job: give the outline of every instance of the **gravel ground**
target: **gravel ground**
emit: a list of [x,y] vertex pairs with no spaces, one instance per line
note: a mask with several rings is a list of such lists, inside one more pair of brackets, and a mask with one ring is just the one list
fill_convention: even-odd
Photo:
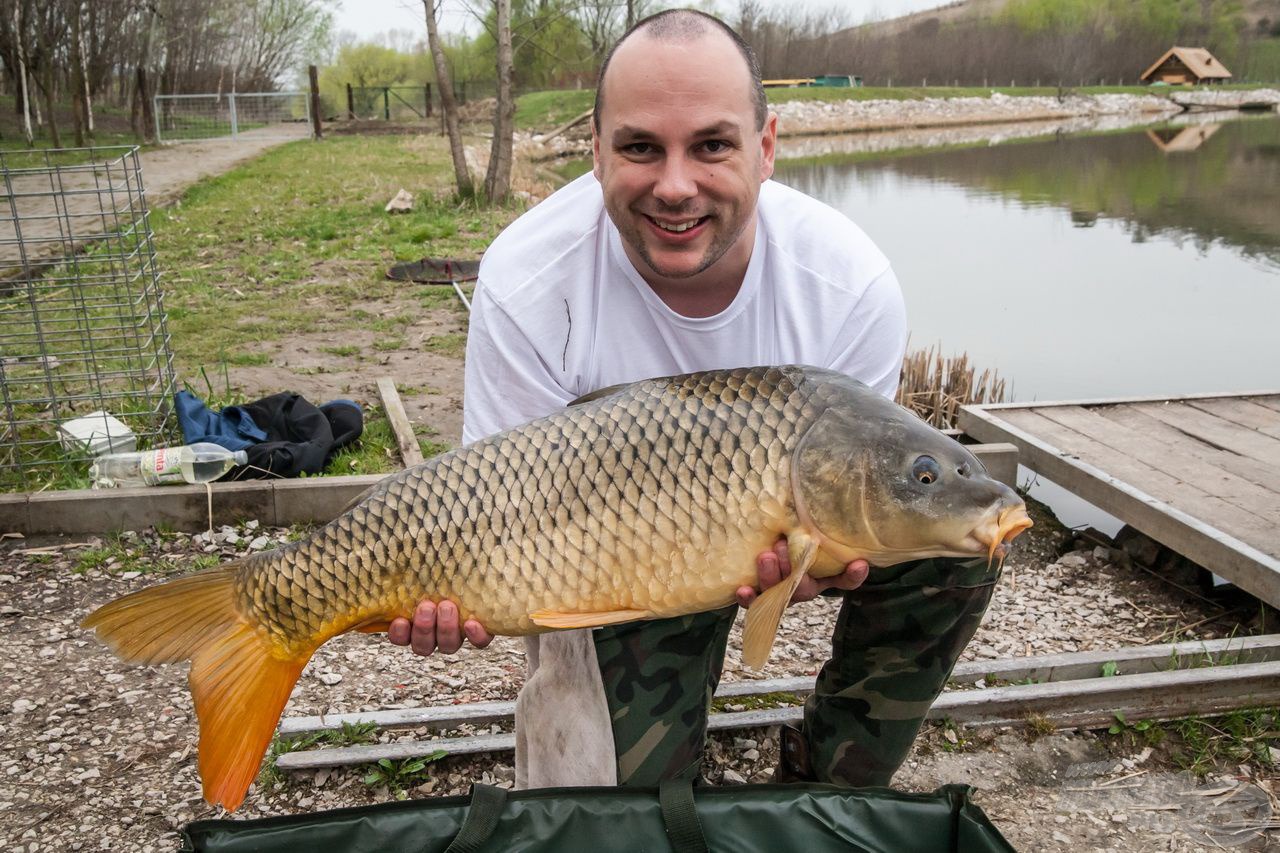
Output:
[[[280,544],[291,533],[250,524],[206,535],[145,533],[108,541],[9,541],[0,559],[0,673],[0,851],[175,849],[177,827],[218,813],[202,801],[194,764],[195,725],[183,667],[133,668],[121,664],[76,625],[91,608],[123,593],[155,583],[159,574],[184,571]],[[1222,817],[1206,810],[1223,799],[1270,814],[1272,779],[1256,779],[1246,767],[1202,780],[1172,770],[1156,755],[1089,733],[1059,733],[1031,740],[1014,731],[956,732],[929,726],[894,784],[908,790],[929,790],[948,781],[976,785],[978,801],[1020,850],[1217,850],[1204,831]],[[987,618],[964,656],[971,659],[1108,648],[1185,638],[1222,636],[1241,627],[1233,618],[1255,612],[1243,597],[1205,597],[1154,581],[1149,574],[1114,563],[1108,549],[1072,548],[1071,536],[1036,507],[1038,524],[1011,557]],[[285,712],[288,716],[515,698],[523,673],[522,645],[502,637],[488,649],[420,660],[377,637],[347,634],[321,648],[305,672]],[[364,783],[365,769],[292,773],[251,791],[237,819],[386,801],[397,796],[388,786]],[[813,675],[823,661],[837,611],[836,602],[821,600],[790,608],[765,676]],[[777,729],[725,733],[709,742],[703,774],[711,784],[769,781],[777,760]],[[463,793],[474,780],[509,786],[513,777],[510,754],[448,759],[429,766],[404,794],[411,797]],[[726,679],[758,677],[741,666],[736,628],[724,674]],[[427,731],[383,732],[382,741],[426,737]],[[1254,832],[1249,850],[1266,842]],[[445,734],[479,733],[472,727]]]

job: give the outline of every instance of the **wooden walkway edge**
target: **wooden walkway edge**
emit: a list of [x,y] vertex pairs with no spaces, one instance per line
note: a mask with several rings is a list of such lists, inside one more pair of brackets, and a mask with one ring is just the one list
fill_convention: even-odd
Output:
[[1100,400],[970,406],[962,408],[958,423],[966,433],[982,441],[1009,441],[1018,446],[1022,464],[1133,526],[1147,535],[1274,606],[1280,606],[1280,391],[1249,394],[1218,394],[1156,399]]

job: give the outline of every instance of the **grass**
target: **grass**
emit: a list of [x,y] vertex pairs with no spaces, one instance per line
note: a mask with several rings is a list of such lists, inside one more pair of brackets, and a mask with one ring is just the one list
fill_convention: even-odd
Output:
[[[282,146],[226,174],[197,184],[174,206],[153,213],[156,246],[164,269],[178,272],[168,282],[166,298],[177,366],[183,376],[221,363],[248,364],[272,343],[293,334],[351,335],[359,331],[399,333],[417,318],[410,313],[386,317],[357,306],[398,297],[405,285],[384,279],[385,268],[395,261],[431,256],[475,258],[520,210],[519,206],[486,207],[453,199],[447,152],[438,136],[419,137],[333,137],[319,143],[304,141]],[[395,217],[384,213],[383,205],[401,186],[415,195],[415,210]]]
[[275,735],[269,747],[264,765],[259,775],[258,782],[265,788],[286,782],[287,778],[277,765],[277,758],[287,753],[305,750],[321,745],[339,747],[375,743],[377,739],[377,725],[371,722],[345,723],[338,730],[325,730],[292,736]]
[[[169,558],[153,560],[148,557],[131,552],[127,542],[119,536],[110,536],[101,546],[88,548],[75,552],[71,569],[73,573],[82,574],[96,570],[102,570],[117,574],[127,572],[166,574],[175,572],[185,568],[205,568],[210,566],[181,566]],[[217,557],[212,557],[213,565],[218,562]]]
[[426,350],[450,357],[461,359],[465,353],[466,335],[461,333],[453,333],[433,336],[425,341],[423,346]]

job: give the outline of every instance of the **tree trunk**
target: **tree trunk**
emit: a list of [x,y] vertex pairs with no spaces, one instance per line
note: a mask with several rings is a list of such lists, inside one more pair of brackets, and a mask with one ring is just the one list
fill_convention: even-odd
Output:
[[489,162],[485,180],[485,195],[490,202],[502,201],[510,193],[513,152],[513,123],[515,108],[512,86],[513,68],[513,54],[511,28],[511,0],[496,0],[497,50],[497,93],[493,124],[494,130]]
[[91,88],[89,76],[88,57],[85,48],[85,32],[82,20],[84,2],[80,2],[75,10],[77,28],[79,32],[75,47],[79,57],[80,75],[80,84],[82,88],[82,98],[84,122],[87,133],[91,139],[94,135],[94,126]]
[[77,147],[84,147],[86,142],[85,106],[84,99],[85,91],[83,83],[84,74],[83,59],[81,48],[81,32],[82,22],[80,12],[80,4],[78,1],[70,11],[72,19],[70,52],[72,61],[70,88],[75,143]]
[[475,192],[471,177],[465,160],[451,78],[449,74],[437,28],[435,0],[423,0],[429,43],[440,93],[442,115],[447,130],[459,195],[465,197],[473,197]]
[[[52,147],[57,148],[62,147],[55,111],[56,105],[55,84],[52,63],[46,60],[43,65],[41,85],[45,103],[45,108]],[[46,39],[42,39],[43,54],[47,57],[53,54]]]
[[14,33],[17,56],[17,89],[19,97],[24,138],[28,148],[34,147],[34,139],[31,121],[31,103],[24,47],[25,35],[22,26],[20,5],[15,2],[13,15]]

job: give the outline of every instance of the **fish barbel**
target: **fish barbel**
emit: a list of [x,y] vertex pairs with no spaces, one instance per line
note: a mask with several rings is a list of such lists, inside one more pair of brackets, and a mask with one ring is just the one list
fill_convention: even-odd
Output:
[[1017,493],[991,478],[968,450],[862,384],[834,371],[792,366],[713,371],[639,382],[592,393],[558,412],[449,452],[389,477],[341,516],[300,541],[132,593],[93,611],[83,622],[124,661],[150,664],[191,660],[189,681],[200,725],[199,763],[205,799],[235,810],[246,794],[294,684],[316,648],[347,630],[380,631],[425,598],[456,602],[461,620],[475,618],[492,633],[514,635],[681,615],[727,606],[741,585],[756,585],[756,556],[785,535],[793,568],[789,578],[762,594],[747,612],[742,659],[759,669],[769,655],[783,610],[803,576],[834,576],[856,557],[878,567],[929,556],[1003,558],[1010,541],[1031,523]]

